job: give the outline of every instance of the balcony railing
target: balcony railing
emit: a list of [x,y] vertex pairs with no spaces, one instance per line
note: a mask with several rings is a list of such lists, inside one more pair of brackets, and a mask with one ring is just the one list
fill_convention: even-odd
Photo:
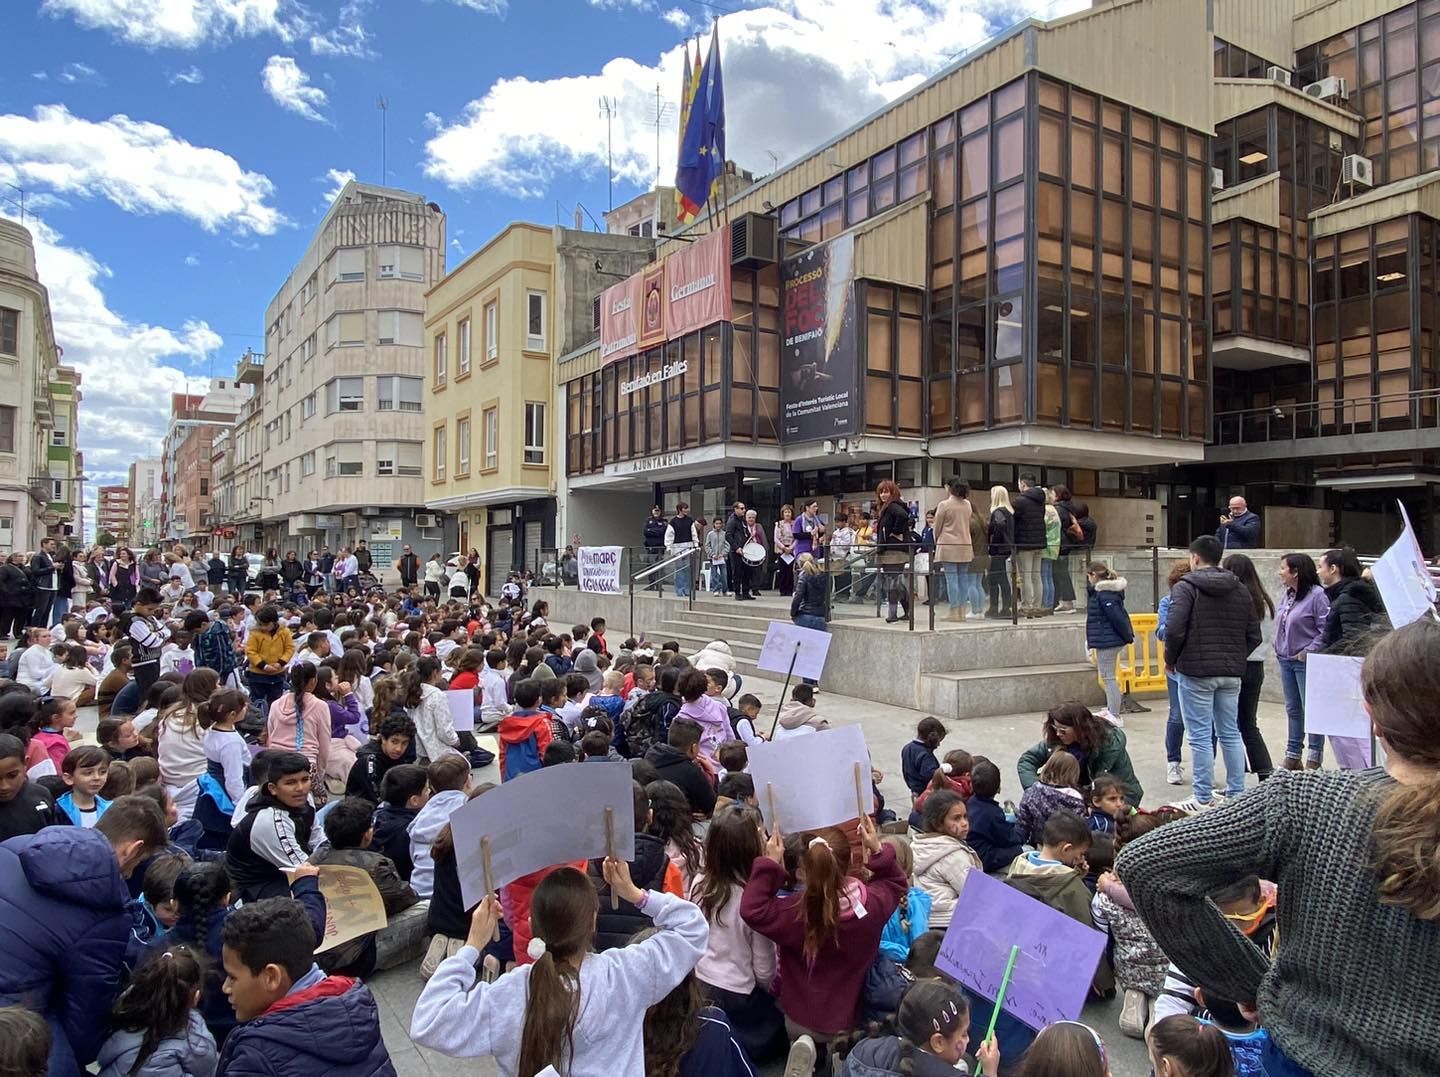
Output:
[[1214,445],[1257,444],[1372,433],[1440,428],[1440,389],[1405,393],[1283,404],[1269,407],[1220,412],[1214,416]]

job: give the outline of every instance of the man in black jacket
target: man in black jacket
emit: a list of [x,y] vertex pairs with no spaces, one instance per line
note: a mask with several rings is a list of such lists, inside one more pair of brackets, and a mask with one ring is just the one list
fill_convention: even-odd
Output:
[[59,585],[59,569],[53,558],[57,547],[54,539],[47,538],[42,541],[40,549],[34,553],[30,561],[29,570],[36,587],[36,600],[30,624],[37,627],[51,627],[50,616]]
[[749,530],[745,520],[746,508],[743,502],[738,501],[734,504],[732,514],[727,520],[725,526],[725,537],[730,549],[730,580],[736,601],[750,599],[749,568],[742,555],[742,549],[749,540]]
[[[663,552],[666,527],[666,521],[663,516],[663,508],[659,505],[653,505],[649,519],[645,523],[643,531],[644,555],[647,567],[657,564]],[[660,585],[657,578],[652,577],[646,588],[652,590],[660,590]]]
[[1034,473],[1024,473],[1019,478],[1019,493],[1013,502],[1015,543],[1018,574],[1021,582],[1022,593],[1019,598],[1021,612],[1028,617],[1050,612],[1042,604],[1041,561],[1046,545],[1046,531],[1045,518],[1046,496],[1043,488],[1039,487]]
[[400,576],[402,587],[407,588],[415,586],[418,581],[421,566],[420,561],[409,544],[405,544],[401,557],[396,560],[394,565]]
[[1213,740],[1218,739],[1226,763],[1226,797],[1243,793],[1246,757],[1238,725],[1238,703],[1241,681],[1249,655],[1262,643],[1259,620],[1251,593],[1235,575],[1217,566],[1223,553],[1220,542],[1212,536],[1202,536],[1190,544],[1191,571],[1173,587],[1165,631],[1165,657],[1168,670],[1175,672],[1182,715],[1192,754],[1193,797],[1176,806],[1193,813],[1213,806],[1212,788],[1214,767]]

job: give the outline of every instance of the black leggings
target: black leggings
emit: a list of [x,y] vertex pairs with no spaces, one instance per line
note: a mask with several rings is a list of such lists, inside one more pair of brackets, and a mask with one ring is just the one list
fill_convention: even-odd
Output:
[[1273,764],[1268,748],[1258,727],[1257,709],[1264,678],[1264,661],[1248,661],[1242,678],[1238,704],[1238,726],[1244,745],[1250,771],[1264,777],[1272,772]]
[[24,606],[16,606],[6,605],[0,607],[0,637],[10,637],[21,638],[27,625],[33,607],[28,605]]
[[988,578],[989,603],[990,609],[1007,614],[1011,613],[1012,602],[1011,582],[1009,574],[1008,555],[992,555]]

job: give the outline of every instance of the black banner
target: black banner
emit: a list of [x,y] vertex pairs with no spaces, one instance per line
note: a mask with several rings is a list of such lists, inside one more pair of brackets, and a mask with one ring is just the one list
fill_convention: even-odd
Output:
[[854,236],[847,235],[813,247],[780,265],[783,305],[781,367],[782,442],[804,442],[859,434],[860,413]]

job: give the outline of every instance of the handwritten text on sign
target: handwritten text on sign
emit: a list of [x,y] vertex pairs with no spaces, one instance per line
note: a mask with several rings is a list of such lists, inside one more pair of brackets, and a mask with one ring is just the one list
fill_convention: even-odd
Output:
[[598,546],[594,547],[581,547],[578,552],[580,588],[582,592],[617,595],[621,593],[621,568],[622,546]]
[[387,922],[383,900],[373,879],[364,868],[337,865],[320,865],[318,884],[326,903],[326,924],[325,937],[316,948],[316,952],[323,952],[362,936],[383,929]]

